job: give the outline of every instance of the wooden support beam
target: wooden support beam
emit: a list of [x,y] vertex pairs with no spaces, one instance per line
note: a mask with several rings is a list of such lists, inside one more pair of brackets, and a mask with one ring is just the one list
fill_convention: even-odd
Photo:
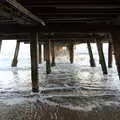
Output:
[[11,5],[12,5],[12,7],[16,8],[19,12],[23,14],[34,21],[43,25],[44,26],[45,26],[45,22],[41,19],[33,14],[25,8],[19,3],[15,0],[4,0],[7,2]]
[[108,74],[106,64],[104,55],[102,47],[102,45],[101,41],[96,40],[96,41],[98,52],[99,57],[102,69],[103,73],[104,74]]
[[53,41],[51,44],[51,51],[52,61],[51,66],[55,66],[55,46]]
[[87,45],[90,58],[90,63],[91,67],[95,67],[96,65],[95,64],[95,60],[94,59],[92,50],[90,42],[87,42]]
[[0,40],[0,51],[1,53],[2,44],[2,40]]
[[38,33],[34,32],[31,34],[30,48],[31,60],[31,73],[32,87],[32,91],[35,92],[39,92],[39,85],[38,70],[38,65],[39,61],[38,52],[39,54],[38,50],[39,46],[38,41]]
[[16,67],[18,62],[18,57],[20,45],[20,42],[18,41],[17,40],[16,45],[14,56],[12,63],[11,67],[12,65],[12,67]]
[[70,61],[71,65],[74,61],[74,47],[73,43],[70,43],[68,49],[69,47],[69,51]]
[[117,69],[119,77],[120,80],[120,31],[118,32],[113,32],[112,35],[112,40],[114,51],[115,58],[116,62]]
[[108,67],[111,68],[112,68],[112,60],[113,62],[112,55],[112,43],[113,42],[109,41],[108,46]]
[[99,24],[95,23],[84,23],[86,24],[77,22],[69,23],[64,23],[60,22],[62,23],[49,23],[48,26],[48,31],[53,32],[65,32],[63,33],[67,32],[65,33],[72,32],[78,32],[87,33],[102,32],[110,32],[118,30],[120,27],[119,25],[104,24],[98,23]]
[[35,32],[39,31],[40,32],[45,32],[45,28],[42,26],[40,27],[39,25],[35,26],[37,25],[32,26],[34,25],[29,25],[15,24],[0,24],[0,34],[5,34],[3,33],[7,34],[11,34],[16,33],[14,34],[18,33],[23,34],[27,33],[25,34],[30,33],[34,31]]
[[46,73],[49,74],[50,74],[51,70],[50,59],[50,50],[51,44],[49,39],[46,45]]
[[42,60],[42,53],[41,48],[41,44],[39,44],[39,64],[41,64]]
[[[64,24],[61,23],[57,24],[51,24],[48,29],[48,31],[52,33],[55,32],[56,34],[56,32],[60,33],[61,32],[66,34],[67,33],[73,33],[71,32],[76,33],[74,32],[89,33],[100,32],[104,33],[105,32],[109,32],[116,31],[120,29],[120,26],[118,25],[114,25],[98,24],[90,24],[76,23]],[[31,25],[27,25],[11,24],[0,24],[0,34],[6,33],[10,34],[8,33],[28,33],[33,31],[36,32],[38,31],[42,33],[46,32],[45,29],[45,27],[41,26],[41,27],[34,25],[36,26]]]

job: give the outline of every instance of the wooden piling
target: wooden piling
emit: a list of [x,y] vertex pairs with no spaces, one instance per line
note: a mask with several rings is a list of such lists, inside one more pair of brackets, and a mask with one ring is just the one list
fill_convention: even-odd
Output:
[[2,44],[2,40],[0,40],[0,51],[1,53]]
[[31,35],[30,47],[31,61],[31,73],[32,87],[32,91],[35,92],[39,92],[39,84],[38,73],[38,69],[39,57],[38,52],[39,54],[38,50],[39,51],[38,36],[38,33],[37,32],[33,32]]
[[96,66],[95,63],[93,56],[93,54],[90,42],[87,42],[87,45],[90,58],[90,63],[91,67],[95,67]]
[[113,42],[109,41],[108,46],[108,67],[111,68],[112,68],[112,60],[113,62],[112,55],[112,43]]
[[74,61],[74,46],[72,42],[71,42],[68,47],[69,49],[70,62],[72,64]]
[[101,41],[97,40],[96,41],[98,52],[99,57],[101,66],[102,68],[103,74],[108,74],[106,64],[104,55],[102,47],[102,45]]
[[44,44],[44,61],[46,61],[46,51],[47,53],[46,48],[46,44]]
[[113,32],[112,35],[112,40],[114,52],[116,64],[119,77],[120,80],[120,30],[119,32],[115,31],[117,32]]
[[[103,43],[101,41],[101,48],[103,51]],[[99,64],[101,64],[101,59],[99,57]]]
[[53,41],[51,44],[51,51],[52,61],[51,66],[55,66],[55,46]]
[[42,53],[41,48],[41,44],[39,44],[39,64],[41,64],[42,60]]
[[46,73],[49,74],[50,74],[51,70],[50,59],[50,46],[51,44],[49,39],[48,42],[46,44]]
[[16,67],[18,62],[18,57],[20,45],[20,42],[18,41],[17,40],[16,45],[14,56],[12,63],[11,67],[12,65],[12,67]]

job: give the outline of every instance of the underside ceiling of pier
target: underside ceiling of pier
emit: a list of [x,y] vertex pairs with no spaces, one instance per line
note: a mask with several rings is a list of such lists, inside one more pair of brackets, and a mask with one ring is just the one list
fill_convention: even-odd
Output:
[[[78,32],[85,33],[90,33],[100,32],[107,33],[112,30],[116,30],[120,28],[120,0],[17,0],[17,2],[14,0],[2,0],[2,2],[0,2],[0,32],[5,34],[6,32],[7,34],[14,33],[25,33],[35,31],[43,32],[44,33],[48,32],[50,33],[49,37],[52,33],[52,37],[55,39],[64,39],[64,38],[68,39],[71,37],[66,38],[67,36],[68,35],[62,37],[61,38],[61,33],[65,33],[69,34],[74,33],[80,33]],[[55,36],[53,36],[57,34],[55,32],[60,33],[60,37],[59,35]],[[74,34],[71,38],[77,38]],[[80,35],[78,39],[82,38]],[[44,37],[41,38],[45,38],[45,35]]]

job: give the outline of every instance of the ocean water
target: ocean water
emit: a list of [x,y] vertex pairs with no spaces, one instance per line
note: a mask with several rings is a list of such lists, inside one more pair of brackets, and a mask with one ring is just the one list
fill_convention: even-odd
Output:
[[[119,81],[115,64],[115,61],[113,61],[113,68],[108,69],[108,75],[103,75],[102,72],[101,67],[99,63],[99,59],[96,46],[95,44],[92,44],[92,47],[96,64],[96,67],[92,68],[90,67],[89,60],[88,50],[86,44],[81,44],[74,47],[75,55],[74,64],[69,64],[69,57],[66,48],[64,48],[59,52],[59,56],[56,57],[56,66],[52,68],[51,74],[47,75],[45,68],[45,62],[43,61],[39,66],[39,84],[40,92],[36,94],[31,92],[31,81],[30,60],[29,45],[21,44],[19,56],[18,67],[12,68],[11,64],[14,53],[15,45],[15,41],[9,42],[4,40],[2,50],[0,54],[0,103],[8,105],[21,104],[27,101],[34,101],[38,100],[45,103],[52,105],[57,105],[74,110],[91,111],[96,108],[100,108],[103,106],[120,106],[120,81]],[[107,63],[108,44],[104,44],[104,51],[106,62]]]

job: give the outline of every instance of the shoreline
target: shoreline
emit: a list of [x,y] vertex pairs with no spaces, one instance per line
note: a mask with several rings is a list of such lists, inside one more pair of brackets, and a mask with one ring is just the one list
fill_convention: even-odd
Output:
[[26,102],[22,104],[18,104],[10,105],[0,104],[0,120],[119,120],[120,118],[120,106],[116,106],[114,105],[110,107],[111,106],[102,106],[98,108],[96,108],[91,111],[85,112],[86,111],[77,110],[73,110],[66,108],[64,108],[58,105],[56,106],[50,105],[46,103],[43,103],[39,101],[33,102],[27,102],[26,100]]

